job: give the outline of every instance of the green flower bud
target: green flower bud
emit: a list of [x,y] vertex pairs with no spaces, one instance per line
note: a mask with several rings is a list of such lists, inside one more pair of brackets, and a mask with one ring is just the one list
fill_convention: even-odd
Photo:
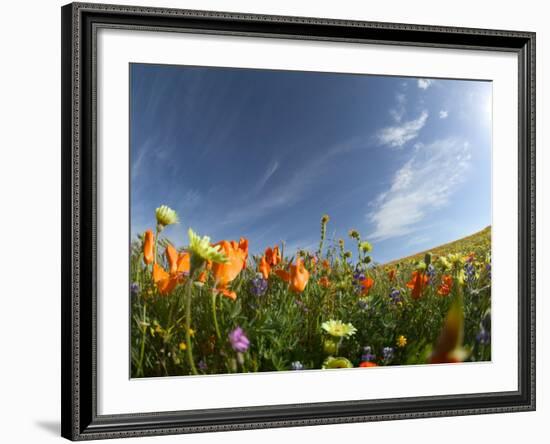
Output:
[[367,241],[362,241],[360,245],[361,250],[366,253],[370,252],[372,249],[372,245]]
[[324,353],[328,355],[332,355],[336,353],[337,351],[337,342],[331,339],[325,339],[323,346]]
[[163,205],[155,210],[156,215],[157,223],[161,230],[166,226],[179,223],[178,215],[174,210],[165,205]]
[[335,357],[329,356],[324,362],[322,368],[325,369],[351,368],[353,368],[353,365],[347,358],[343,357]]

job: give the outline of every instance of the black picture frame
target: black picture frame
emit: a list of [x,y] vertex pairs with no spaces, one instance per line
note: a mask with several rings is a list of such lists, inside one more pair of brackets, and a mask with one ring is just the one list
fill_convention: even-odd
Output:
[[[525,411],[535,410],[535,33],[525,32],[295,17],[274,16],[95,4],[73,3],[62,7],[61,60],[62,81],[62,277],[62,437],[77,440],[309,425]],[[96,120],[95,51],[96,30],[101,27],[188,32],[362,43],[368,43],[511,52],[517,55],[519,70],[519,132],[518,147],[519,169],[518,198],[519,229],[518,308],[518,391],[390,399],[163,412],[101,416],[97,414],[96,366],[96,178],[97,174],[95,124]]]

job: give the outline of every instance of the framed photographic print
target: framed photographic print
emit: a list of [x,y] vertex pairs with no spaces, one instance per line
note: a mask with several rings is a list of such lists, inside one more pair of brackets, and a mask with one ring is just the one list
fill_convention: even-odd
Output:
[[535,398],[535,33],[122,6],[72,3],[62,9],[62,436],[76,440],[534,410]]

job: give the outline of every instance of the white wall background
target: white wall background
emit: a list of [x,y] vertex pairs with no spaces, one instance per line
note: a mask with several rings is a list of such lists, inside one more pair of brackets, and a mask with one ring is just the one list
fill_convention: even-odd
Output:
[[[2,3],[0,34],[1,63],[0,72],[0,244],[0,433],[3,442],[45,443],[59,441],[60,391],[60,120],[60,7],[64,2],[57,0],[28,0],[23,2],[11,1]],[[550,247],[542,229],[550,207],[542,201],[549,190],[550,181],[543,178],[543,171],[550,171],[549,156],[544,153],[546,110],[550,99],[544,76],[550,45],[547,28],[550,23],[550,14],[545,11],[545,2],[533,0],[515,1],[475,1],[445,2],[433,0],[390,0],[383,2],[334,1],[250,0],[166,0],[160,1],[116,0],[117,3],[272,14],[315,16],[410,23],[537,31],[538,215],[538,306],[537,336],[538,344],[538,407],[537,412],[330,426],[135,439],[124,442],[177,442],[214,443],[221,439],[227,442],[254,443],[261,441],[268,443],[314,441],[319,443],[356,442],[458,443],[471,442],[542,442],[536,435],[549,429],[544,422],[550,420],[550,386],[544,380],[546,358],[543,354],[550,332],[543,319],[548,318],[550,305],[544,303],[544,256]]]

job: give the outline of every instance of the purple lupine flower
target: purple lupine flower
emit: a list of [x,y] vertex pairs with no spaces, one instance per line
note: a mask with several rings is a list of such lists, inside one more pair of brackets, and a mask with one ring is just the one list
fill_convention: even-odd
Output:
[[229,335],[229,340],[233,349],[237,352],[242,353],[246,352],[248,350],[250,343],[249,339],[246,336],[244,332],[241,327],[236,327]]
[[359,269],[354,272],[353,276],[354,282],[354,287],[357,292],[361,292],[363,288],[364,287],[360,283],[365,280],[366,277],[364,273]]
[[295,361],[291,363],[291,366],[292,370],[296,370],[297,371],[302,370],[304,369],[304,365],[299,361]]
[[375,360],[377,358],[376,357],[372,352],[372,348],[369,346],[365,346],[363,349],[363,353],[361,357],[361,361],[365,361],[370,362]]
[[475,279],[475,268],[473,264],[474,263],[468,262],[464,265],[465,276],[468,283],[472,283]]
[[435,267],[431,264],[430,263],[427,267],[426,273],[429,279],[428,283],[431,285],[433,283],[436,271],[435,272]]
[[400,290],[396,288],[392,288],[391,292],[390,292],[389,296],[392,300],[393,303],[396,304],[401,301]]
[[208,366],[205,360],[203,359],[202,359],[198,362],[198,366],[201,371],[204,371],[208,369]]
[[476,341],[481,345],[488,345],[490,342],[490,333],[486,330],[482,328],[476,336]]
[[295,303],[298,307],[302,309],[304,313],[307,313],[308,311],[308,309],[304,302],[299,299],[295,299]]
[[383,350],[383,357],[384,361],[389,361],[393,358],[394,352],[394,351],[393,347],[384,347]]
[[140,288],[138,283],[137,282],[133,282],[131,285],[130,289],[131,291],[131,295],[132,297],[136,297],[138,295]]
[[251,281],[251,290],[253,294],[257,296],[261,296],[264,295],[267,289],[268,285],[268,281],[261,276],[262,275],[258,275],[253,279]]
[[491,279],[491,265],[492,264],[488,263],[485,268],[486,268],[487,274],[489,279]]

